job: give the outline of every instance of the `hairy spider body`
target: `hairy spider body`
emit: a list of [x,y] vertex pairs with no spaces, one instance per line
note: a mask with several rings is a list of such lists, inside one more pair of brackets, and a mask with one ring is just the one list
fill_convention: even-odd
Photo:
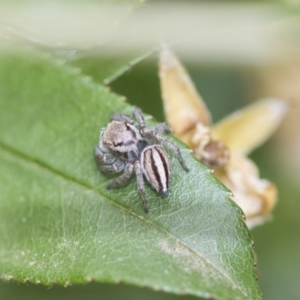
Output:
[[169,127],[165,122],[152,127],[146,127],[143,115],[139,108],[134,108],[134,114],[137,124],[134,124],[134,120],[125,114],[117,113],[113,114],[110,121],[105,128],[101,129],[99,145],[95,149],[95,155],[103,164],[99,169],[105,173],[119,173],[123,172],[117,179],[108,186],[108,188],[115,188],[121,186],[132,176],[133,172],[136,173],[137,187],[143,202],[145,212],[148,213],[148,205],[145,196],[143,175],[155,190],[163,196],[167,196],[171,180],[171,166],[169,157],[164,149],[161,145],[164,145],[177,154],[178,160],[185,171],[189,171],[183,159],[180,151],[178,147],[165,137],[158,132],[169,132]]
[[114,120],[108,124],[103,132],[102,136],[102,140],[103,144],[111,150],[122,153],[133,152],[138,154],[138,142],[142,140],[142,137],[138,129],[134,125]]

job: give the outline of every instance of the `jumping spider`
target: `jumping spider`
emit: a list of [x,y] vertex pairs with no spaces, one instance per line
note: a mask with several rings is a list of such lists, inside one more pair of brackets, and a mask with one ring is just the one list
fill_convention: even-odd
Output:
[[110,189],[118,187],[125,183],[131,176],[134,171],[136,173],[137,181],[137,187],[143,202],[145,213],[148,213],[148,208],[147,201],[145,196],[143,175],[154,189],[163,196],[167,196],[170,184],[171,176],[171,167],[169,158],[165,150],[160,144],[164,145],[177,154],[178,159],[183,169],[189,171],[183,159],[179,148],[165,137],[158,132],[169,132],[170,129],[167,123],[161,123],[152,127],[146,127],[144,118],[141,109],[135,107],[134,111],[134,115],[137,125],[132,118],[127,115],[120,113],[114,113],[106,127],[101,130],[99,145],[95,147],[95,155],[104,165],[100,166],[100,170],[105,173],[119,173],[123,171],[123,174],[107,187]]

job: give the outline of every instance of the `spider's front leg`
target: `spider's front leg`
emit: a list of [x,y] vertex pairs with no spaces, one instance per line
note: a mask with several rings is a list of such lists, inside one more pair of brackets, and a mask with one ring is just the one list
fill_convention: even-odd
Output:
[[112,173],[110,174],[120,173],[123,169],[124,171],[124,163],[122,161],[118,160],[117,161],[110,165],[104,165],[99,167],[100,171],[104,173]]
[[132,118],[125,114],[119,113],[114,113],[111,117],[111,121],[117,121],[125,123],[133,124],[134,122]]
[[116,158],[111,155],[112,154],[107,153],[103,153],[103,151],[99,148],[101,147],[97,146],[94,149],[94,154],[97,159],[98,159],[103,163],[107,164],[111,164],[115,162]]
[[137,187],[140,195],[142,199],[145,213],[149,213],[148,204],[145,195],[144,183],[142,167],[140,161],[137,160],[134,164],[135,174],[136,172],[137,183]]
[[134,109],[134,115],[139,125],[141,130],[143,130],[145,127],[145,121],[144,117],[140,108],[136,107]]
[[147,134],[154,135],[155,133],[162,132],[170,133],[171,131],[170,127],[169,126],[166,122],[158,124],[158,125],[147,128],[146,129],[145,121],[144,117],[140,108],[136,107],[135,106],[134,113],[135,117],[140,127],[142,134]]
[[[122,185],[127,181],[129,180],[133,172],[134,167],[133,164],[129,163],[125,164],[124,173],[113,182],[106,187],[109,189],[111,189],[116,188]],[[123,166],[124,168],[124,165]]]
[[170,133],[171,131],[171,129],[169,125],[165,122],[164,122],[157,125],[150,127],[146,128],[143,130],[144,134],[146,134],[154,136],[156,136],[154,135],[160,132]]

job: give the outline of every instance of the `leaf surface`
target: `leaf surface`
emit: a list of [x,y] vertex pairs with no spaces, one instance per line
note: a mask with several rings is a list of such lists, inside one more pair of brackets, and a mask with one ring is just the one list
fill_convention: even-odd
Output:
[[92,280],[104,282],[123,282],[181,294],[185,293],[218,299],[261,299],[253,268],[254,260],[250,235],[243,221],[241,211],[228,197],[228,191],[212,177],[209,169],[194,159],[186,148],[180,146],[191,172],[186,173],[182,170],[176,158],[170,154],[173,171],[171,190],[167,199],[161,198],[146,184],[146,194],[151,212],[145,216],[134,179],[121,189],[108,191],[105,186],[112,179],[98,172],[92,149],[98,143],[99,129],[107,124],[112,112],[121,111],[130,114],[133,110],[121,97],[110,92],[104,87],[87,80],[84,76],[76,74],[73,69],[31,54],[2,53],[0,60],[0,226],[0,276],[4,279],[12,278],[18,281],[30,281],[50,285],[54,282],[61,284],[74,283],[84,283]]

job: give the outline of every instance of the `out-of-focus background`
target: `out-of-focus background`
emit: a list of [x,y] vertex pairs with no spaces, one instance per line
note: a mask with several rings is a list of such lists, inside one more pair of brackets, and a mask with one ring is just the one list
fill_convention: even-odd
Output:
[[[299,3],[295,1],[242,2],[218,3],[210,4],[193,1],[188,4],[182,1],[170,2],[162,4],[151,1],[140,3],[133,1],[112,6],[112,2],[88,1],[80,10],[66,1],[59,4],[51,1],[43,5],[30,1],[13,5],[6,1],[0,1],[0,42],[15,47],[29,45],[80,68],[97,82],[102,83],[103,66],[114,71],[125,65],[127,71],[118,79],[106,82],[114,92],[125,95],[130,103],[137,105],[161,122],[164,118],[158,75],[156,48],[163,39],[181,59],[216,121],[230,113],[256,100],[266,97],[276,97],[288,102],[291,108],[279,129],[269,141],[252,153],[251,157],[259,167],[262,177],[276,183],[279,190],[279,200],[270,222],[252,230],[257,258],[259,283],[265,300],[300,299],[300,187],[299,183],[300,161],[300,45],[299,41],[300,19]],[[93,283],[83,286],[74,286],[66,288],[55,286],[51,288],[24,284],[0,282],[0,299],[57,299],[160,299],[197,299],[189,296],[176,296],[130,286]],[[153,53],[136,65],[134,61],[136,57],[144,54],[151,49]]]

